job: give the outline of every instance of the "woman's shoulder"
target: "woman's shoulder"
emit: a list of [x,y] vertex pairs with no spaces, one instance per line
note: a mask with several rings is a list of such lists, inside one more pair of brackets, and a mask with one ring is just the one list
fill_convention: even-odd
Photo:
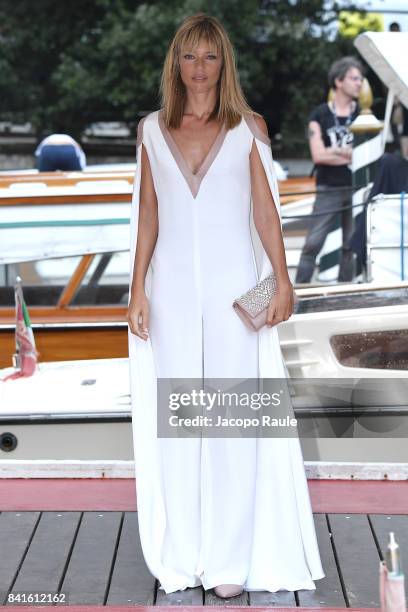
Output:
[[149,113],[142,117],[139,121],[137,128],[137,147],[142,143],[143,137],[147,128],[148,129],[150,128],[148,127],[154,123],[157,123],[157,121],[159,110],[157,110]]
[[262,115],[254,112],[250,112],[243,115],[244,120],[253,137],[257,138],[257,139],[266,144],[270,145],[271,143],[268,132],[268,128],[265,120]]

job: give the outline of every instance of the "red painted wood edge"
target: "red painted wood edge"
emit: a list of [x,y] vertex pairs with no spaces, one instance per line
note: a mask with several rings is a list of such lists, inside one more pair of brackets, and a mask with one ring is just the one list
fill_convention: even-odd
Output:
[[[100,478],[54,479],[0,478],[0,511],[133,511],[137,510],[135,479],[104,479]],[[313,513],[337,513],[408,514],[408,481],[354,481],[332,480],[308,480]]]

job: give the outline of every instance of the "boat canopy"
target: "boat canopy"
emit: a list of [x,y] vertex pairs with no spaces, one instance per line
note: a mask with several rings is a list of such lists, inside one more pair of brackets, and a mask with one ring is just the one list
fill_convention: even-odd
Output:
[[366,62],[370,66],[392,93],[398,97],[404,106],[408,108],[408,63],[406,59],[408,56],[408,33],[402,32],[366,32],[361,34],[355,39],[354,44]]

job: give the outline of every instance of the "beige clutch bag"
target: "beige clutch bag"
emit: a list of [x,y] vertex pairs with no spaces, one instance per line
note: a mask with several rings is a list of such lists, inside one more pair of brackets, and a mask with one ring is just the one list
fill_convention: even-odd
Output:
[[[257,331],[266,324],[268,306],[271,299],[276,292],[277,286],[275,274],[273,272],[240,297],[234,300],[233,307],[246,326],[252,330]],[[297,302],[298,298],[294,291],[294,301]]]

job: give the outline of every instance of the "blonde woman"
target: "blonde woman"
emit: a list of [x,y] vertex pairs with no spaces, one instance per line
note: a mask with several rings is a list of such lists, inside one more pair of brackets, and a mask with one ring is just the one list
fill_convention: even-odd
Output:
[[[316,589],[313,580],[323,577],[299,438],[215,437],[164,438],[157,435],[157,380],[174,378],[193,379],[253,379],[286,377],[276,325],[292,316],[294,295],[287,268],[281,230],[279,198],[266,122],[248,106],[241,91],[230,41],[218,19],[199,13],[183,21],[168,49],[161,77],[162,109],[149,114],[138,124],[137,163],[131,217],[131,277],[128,312],[130,369],[139,530],[146,564],[166,593],[202,585],[224,598],[238,595],[243,591]],[[269,303],[267,324],[256,333],[246,327],[232,308],[233,301],[270,273],[272,266],[277,278],[277,292]]]

